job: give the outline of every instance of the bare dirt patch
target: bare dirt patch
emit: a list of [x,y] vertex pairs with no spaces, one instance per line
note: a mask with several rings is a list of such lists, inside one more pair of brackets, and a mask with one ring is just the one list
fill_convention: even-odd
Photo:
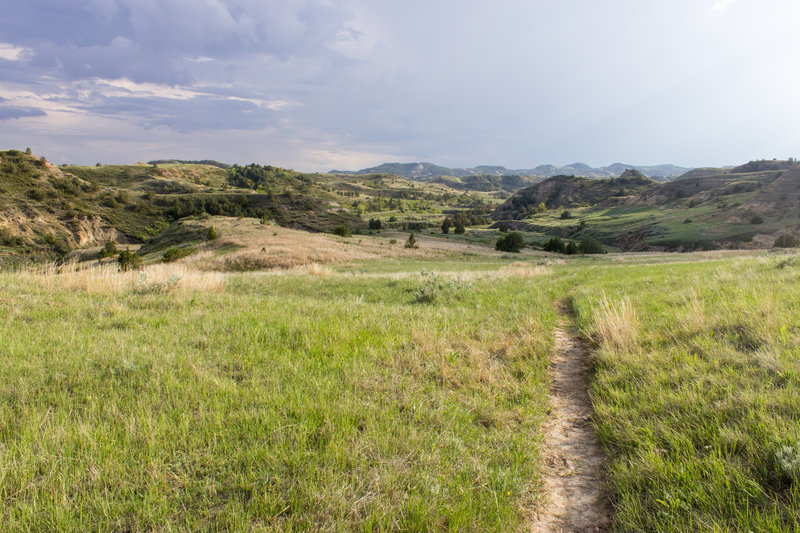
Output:
[[543,503],[529,523],[529,530],[539,532],[583,532],[606,531],[609,523],[609,514],[603,486],[604,455],[597,444],[591,422],[592,408],[588,392],[589,382],[589,350],[572,330],[569,317],[570,311],[566,306],[558,308],[561,318],[556,333],[556,353],[550,364],[551,385],[550,392],[551,410],[549,418],[542,427],[544,437],[543,466]]

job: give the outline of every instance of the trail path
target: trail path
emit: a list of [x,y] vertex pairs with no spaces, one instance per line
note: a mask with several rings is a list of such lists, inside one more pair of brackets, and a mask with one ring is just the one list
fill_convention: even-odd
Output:
[[556,353],[550,364],[551,386],[550,390],[551,408],[550,416],[542,428],[544,439],[543,465],[544,483],[542,489],[545,501],[537,516],[531,520],[529,530],[533,532],[585,532],[605,531],[609,520],[604,498],[602,475],[605,458],[597,444],[591,422],[592,408],[588,392],[589,382],[589,349],[571,330],[570,310],[562,305],[559,309],[560,321],[555,333]]

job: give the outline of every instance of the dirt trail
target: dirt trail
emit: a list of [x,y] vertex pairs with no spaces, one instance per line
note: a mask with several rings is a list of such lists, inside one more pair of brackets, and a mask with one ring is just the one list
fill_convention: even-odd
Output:
[[609,514],[605,503],[602,476],[605,458],[597,444],[591,423],[592,409],[588,393],[589,381],[589,349],[572,331],[570,309],[562,306],[558,308],[561,320],[555,334],[556,352],[550,364],[551,387],[550,391],[551,413],[542,428],[545,446],[542,459],[544,479],[542,490],[544,502],[538,513],[530,522],[529,530],[535,532],[584,532],[605,531],[609,521]]

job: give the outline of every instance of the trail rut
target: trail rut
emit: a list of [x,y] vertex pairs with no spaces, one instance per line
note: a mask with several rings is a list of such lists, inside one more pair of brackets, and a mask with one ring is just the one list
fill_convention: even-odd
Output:
[[558,309],[560,317],[555,334],[556,352],[549,369],[551,380],[550,394],[551,408],[550,416],[542,428],[544,439],[544,451],[542,459],[544,480],[543,490],[543,505],[529,523],[529,532],[583,532],[606,531],[610,520],[603,489],[603,471],[606,459],[597,444],[591,422],[592,408],[588,392],[589,382],[589,350],[573,331],[570,309],[563,305]]

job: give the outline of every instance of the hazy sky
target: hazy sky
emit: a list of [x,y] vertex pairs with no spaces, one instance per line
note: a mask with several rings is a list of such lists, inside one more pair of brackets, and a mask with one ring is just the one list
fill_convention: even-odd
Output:
[[450,166],[497,164],[518,168],[580,161],[597,166],[615,162],[695,166],[734,164],[757,158],[800,156],[800,38],[797,32],[800,4],[797,0],[352,0],[0,0],[0,148],[32,148],[56,163],[133,162],[158,158],[211,159],[238,163],[261,162],[304,170],[355,169],[387,161],[428,161]]

